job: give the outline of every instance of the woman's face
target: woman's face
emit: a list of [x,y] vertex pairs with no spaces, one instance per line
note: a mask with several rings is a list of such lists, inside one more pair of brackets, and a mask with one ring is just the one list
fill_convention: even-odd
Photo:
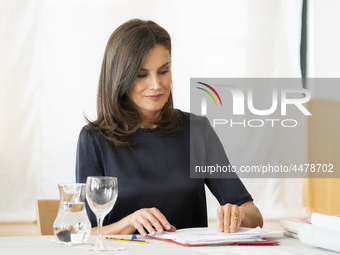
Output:
[[141,69],[136,79],[130,88],[128,89],[127,94],[133,105],[139,112],[143,116],[156,116],[158,115],[168,99],[171,88],[171,79],[170,58],[169,51],[164,46],[156,45],[147,53]]

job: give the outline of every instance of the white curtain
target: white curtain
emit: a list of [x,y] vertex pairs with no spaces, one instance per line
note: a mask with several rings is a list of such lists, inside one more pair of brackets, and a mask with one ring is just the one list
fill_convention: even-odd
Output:
[[[79,131],[85,123],[84,114],[93,120],[96,115],[96,92],[102,58],[107,40],[112,32],[122,23],[131,18],[152,19],[168,30],[173,40],[172,68],[173,72],[173,89],[176,108],[189,111],[190,77],[300,77],[299,56],[302,0],[223,0],[187,1],[117,0],[0,0],[0,112],[1,116],[0,149],[0,221],[31,221],[35,220],[34,200],[40,198],[59,198],[57,183],[75,182],[74,171],[76,147]],[[298,215],[302,213],[301,192],[301,179],[274,179],[258,180],[250,179],[243,181],[266,218],[275,218],[286,215]],[[216,201],[209,195],[209,215],[213,218],[216,208]],[[259,144],[251,144],[255,151]],[[302,138],[296,142],[302,147]],[[295,196],[290,196],[293,189]],[[299,157],[303,156],[301,149]]]

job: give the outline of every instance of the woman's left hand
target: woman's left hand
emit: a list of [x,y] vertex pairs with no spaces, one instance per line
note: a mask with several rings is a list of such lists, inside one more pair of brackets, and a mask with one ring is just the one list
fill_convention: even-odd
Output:
[[230,233],[235,233],[239,228],[242,222],[245,217],[245,211],[243,207],[232,204],[227,204],[223,206],[219,206],[217,210],[217,221],[218,227],[221,232]]

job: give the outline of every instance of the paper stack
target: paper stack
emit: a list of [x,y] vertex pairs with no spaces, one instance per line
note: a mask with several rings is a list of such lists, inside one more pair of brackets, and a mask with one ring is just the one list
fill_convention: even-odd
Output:
[[305,224],[311,224],[311,217],[299,218],[287,217],[289,218],[281,218],[279,221],[281,227],[284,228],[284,235],[291,237],[298,238],[298,233],[300,228]]
[[311,222],[314,226],[318,226],[327,228],[332,229],[336,231],[340,231],[340,216],[338,215],[329,215],[316,213],[312,213],[311,218]]
[[[230,243],[251,242],[265,242],[268,240],[263,239],[263,235],[267,232],[258,227],[254,229],[246,228],[241,228],[235,233],[225,233],[221,232],[216,228],[190,228],[177,230],[176,232],[164,232],[161,234],[157,233],[154,237],[150,236],[150,237],[179,244],[186,246],[199,245],[224,244]],[[273,243],[270,244],[273,245]]]
[[301,242],[313,245],[318,247],[335,251],[340,252],[340,216],[320,214],[314,212],[311,217],[311,224],[305,224],[299,229],[299,233],[298,235]]
[[304,243],[331,250],[340,252],[340,216],[322,214],[316,213],[312,213],[311,218],[284,218],[280,219],[280,224],[285,230],[285,235],[293,237],[298,238]]

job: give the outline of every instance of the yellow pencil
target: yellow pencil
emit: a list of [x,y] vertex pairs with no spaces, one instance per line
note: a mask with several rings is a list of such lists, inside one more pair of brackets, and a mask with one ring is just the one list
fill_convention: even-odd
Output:
[[114,238],[106,237],[106,240],[113,241],[119,241],[126,242],[141,243],[148,243],[147,241],[141,240],[124,239],[118,238]]

